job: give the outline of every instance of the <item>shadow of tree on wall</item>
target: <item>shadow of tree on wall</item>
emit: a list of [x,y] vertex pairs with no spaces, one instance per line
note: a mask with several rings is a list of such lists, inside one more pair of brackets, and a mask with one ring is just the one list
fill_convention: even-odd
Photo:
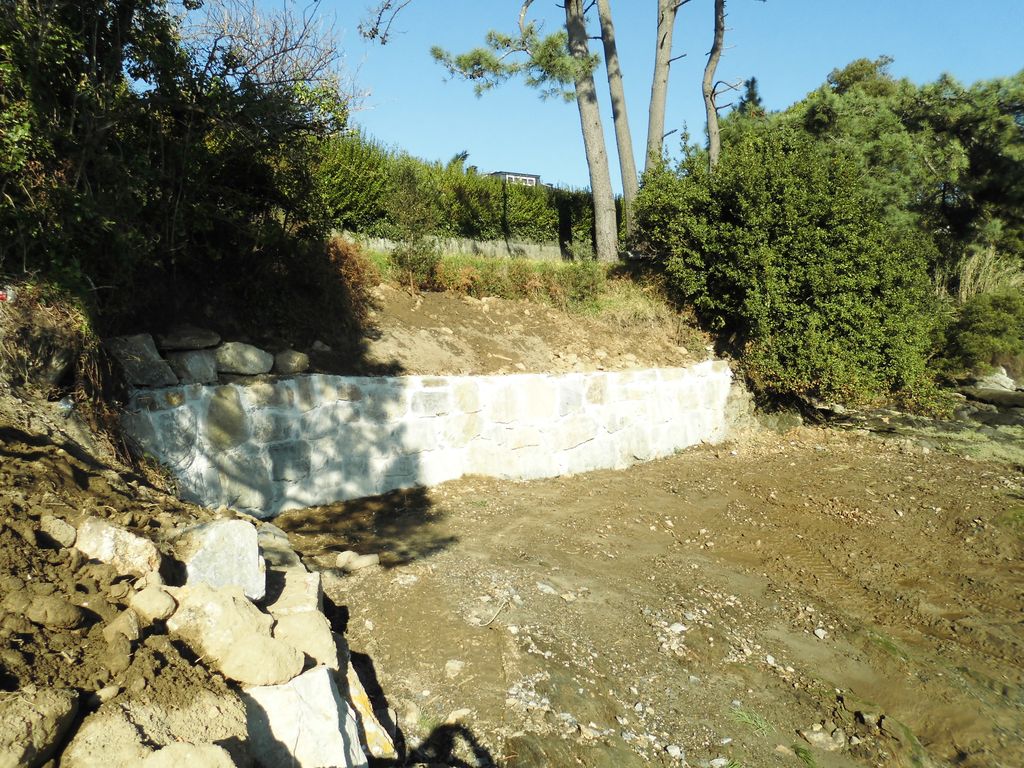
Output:
[[458,542],[457,537],[436,532],[445,515],[434,506],[427,488],[418,487],[392,491],[382,495],[287,512],[275,518],[275,524],[287,532],[295,547],[308,557],[321,558],[350,549],[362,554],[378,553],[385,568],[401,566],[444,550]]

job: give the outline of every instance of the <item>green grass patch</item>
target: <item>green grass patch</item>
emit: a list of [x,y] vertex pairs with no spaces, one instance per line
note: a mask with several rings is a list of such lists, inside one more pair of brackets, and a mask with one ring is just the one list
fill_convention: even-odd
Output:
[[680,314],[667,297],[662,283],[655,279],[624,276],[614,267],[592,261],[555,262],[516,258],[500,259],[449,254],[440,255],[428,274],[411,275],[409,268],[398,263],[396,255],[377,251],[366,255],[382,281],[396,282],[422,290],[450,291],[478,298],[493,297],[511,300],[526,300],[593,317],[623,330],[643,330],[670,329],[684,346],[695,349],[704,348],[707,340],[692,320]]
[[[608,266],[594,261],[554,262],[515,258],[494,259],[462,255],[440,254],[429,269],[410,270],[408,265],[399,263],[401,256],[379,252],[370,252],[369,258],[383,281],[400,282],[420,290],[450,291],[479,298],[492,297],[514,300],[529,300],[569,310],[595,312],[600,311],[599,299],[605,294],[609,283]],[[655,311],[647,308],[648,315]]]
[[809,747],[799,743],[794,743],[790,747],[806,768],[817,768],[817,763]]
[[1019,536],[1024,536],[1024,506],[1010,508],[998,517],[997,523],[1012,531]]
[[905,662],[909,660],[909,655],[891,639],[883,635],[869,631],[868,636],[870,641],[881,648],[893,657]]
[[761,715],[744,709],[739,708],[731,711],[730,715],[733,720],[749,727],[758,736],[763,737],[773,730],[773,727],[768,720]]

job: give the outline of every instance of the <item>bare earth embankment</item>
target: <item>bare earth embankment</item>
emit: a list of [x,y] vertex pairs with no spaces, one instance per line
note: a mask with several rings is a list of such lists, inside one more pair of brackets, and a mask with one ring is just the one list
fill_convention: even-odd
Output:
[[[1024,480],[1020,464],[983,460],[932,449],[914,438],[883,439],[860,433],[802,427],[784,434],[755,430],[723,446],[702,447],[632,469],[526,483],[468,478],[431,489],[289,513],[277,519],[311,567],[321,567],[337,630],[345,630],[357,665],[376,674],[379,698],[395,709],[411,762],[456,766],[795,766],[958,766],[1008,768],[1024,765]],[[207,514],[175,501],[122,467],[112,470],[83,456],[24,402],[0,402],[0,588],[43,604],[50,595],[81,607],[67,626],[25,618],[25,606],[5,603],[0,615],[0,681],[7,692],[34,685],[70,686],[83,693],[81,716],[99,704],[96,691],[177,711],[198,697],[217,698],[228,684],[158,637],[129,650],[106,641],[101,628],[120,610],[126,588],[109,567],[87,563],[42,528],[95,515],[141,531],[179,525]],[[602,318],[570,316],[542,306],[381,289],[367,359],[409,373],[482,373],[683,365],[706,356],[700,335],[663,322],[626,329]],[[382,565],[347,574],[333,568],[336,552],[380,553]]]

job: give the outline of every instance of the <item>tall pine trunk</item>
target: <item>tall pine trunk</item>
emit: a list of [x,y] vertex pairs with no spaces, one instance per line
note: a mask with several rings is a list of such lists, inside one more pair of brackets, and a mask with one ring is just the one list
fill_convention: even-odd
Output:
[[709,164],[710,171],[714,172],[720,158],[721,144],[714,79],[717,67],[723,48],[725,25],[725,0],[715,0],[714,40],[704,72],[702,88],[707,118]]
[[[579,112],[593,198],[596,254],[598,261],[610,262],[617,260],[617,230],[614,198],[596,88],[590,68],[586,66],[575,82],[576,100]],[[589,59],[588,37],[584,17],[583,0],[565,0],[566,27],[570,52],[573,57],[582,63]]]
[[657,33],[654,68],[649,106],[648,130],[645,165],[645,172],[661,161],[665,131],[665,114],[673,44],[673,32],[678,9],[689,0],[658,0]]
[[597,0],[598,8],[612,110],[616,144],[623,190],[622,213],[626,235],[632,234],[632,206],[638,192],[638,179],[622,76],[609,0]]

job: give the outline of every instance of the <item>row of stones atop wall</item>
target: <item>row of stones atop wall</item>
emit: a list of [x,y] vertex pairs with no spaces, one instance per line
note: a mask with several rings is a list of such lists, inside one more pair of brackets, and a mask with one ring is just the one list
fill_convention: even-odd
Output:
[[262,517],[285,510],[376,494],[397,488],[437,484],[469,473],[526,480],[628,465],[666,455],[703,441],[714,442],[726,437],[725,405],[732,379],[726,363],[710,361],[689,367],[557,375],[522,374],[505,376],[368,378],[315,375],[218,387],[186,386],[135,394],[123,422],[138,448],[171,468],[185,497],[212,506],[224,504]]
[[241,376],[256,376],[269,373],[292,375],[303,373],[309,369],[309,356],[288,348],[274,354],[247,343],[235,341],[224,342],[216,332],[191,326],[181,326],[155,337],[145,333],[111,338],[104,341],[104,346],[119,364],[127,383],[133,387],[164,387],[182,384],[213,384],[218,382],[222,375]]

